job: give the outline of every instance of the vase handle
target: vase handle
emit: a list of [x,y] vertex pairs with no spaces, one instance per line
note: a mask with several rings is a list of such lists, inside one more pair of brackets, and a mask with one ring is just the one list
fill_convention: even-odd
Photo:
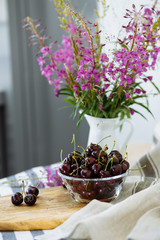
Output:
[[132,120],[130,119],[124,119],[118,123],[116,127],[120,127],[120,125],[125,123],[126,122],[129,124],[130,128],[130,129],[125,139],[123,144],[120,148],[121,153],[124,154],[124,152],[126,148],[126,146],[132,135],[134,130],[134,125]]

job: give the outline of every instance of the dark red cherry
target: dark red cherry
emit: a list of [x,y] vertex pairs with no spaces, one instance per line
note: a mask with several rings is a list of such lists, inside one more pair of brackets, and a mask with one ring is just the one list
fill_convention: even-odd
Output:
[[78,162],[81,157],[81,153],[78,151],[74,151],[72,152],[69,154],[68,154],[67,158],[71,164],[72,163],[75,162],[75,158]]
[[98,197],[99,198],[103,198],[105,194],[106,190],[106,188],[100,188],[97,193]]
[[98,190],[105,187],[105,182],[103,181],[97,181],[93,182],[93,189],[97,191]]
[[71,168],[70,164],[68,163],[64,163],[59,167],[61,168],[59,168],[61,173],[67,175],[69,175]]
[[117,165],[113,165],[111,169],[111,174],[114,176],[122,174],[122,168],[120,164],[115,164]]
[[100,152],[100,150],[95,150],[97,151],[93,151],[91,154],[91,156],[92,156],[97,159],[98,159]]
[[97,150],[101,151],[102,149],[100,145],[91,143],[88,147],[88,149],[90,149],[92,151],[97,151]]
[[110,152],[109,157],[117,156],[116,157],[118,158],[119,162],[121,162],[123,158],[120,152],[116,150],[114,150]]
[[108,157],[107,153],[105,151],[101,151],[100,154],[101,159],[107,159]]
[[67,157],[66,157],[63,162],[64,165],[64,163],[71,164],[71,160]]
[[39,192],[38,188],[37,188],[33,186],[29,186],[28,188],[28,192],[27,193],[36,195],[37,197],[39,193]]
[[86,193],[88,192],[86,190],[82,190],[80,193],[81,197],[87,199]]
[[94,199],[96,196],[94,191],[89,191],[91,192],[86,192],[86,198],[90,200]]
[[77,170],[75,169],[79,168],[79,165],[76,163],[75,163],[71,165],[71,169],[73,170]]
[[81,178],[81,176],[78,172],[78,175],[76,172],[71,175],[71,176],[75,178]]
[[102,168],[102,165],[97,163],[96,163],[92,165],[92,170],[94,174],[94,175],[98,175],[98,174]]
[[12,203],[17,206],[21,204],[23,201],[23,196],[20,192],[16,192],[11,198]]
[[121,163],[122,171],[122,173],[126,172],[129,168],[129,162],[125,160]]
[[115,156],[114,155],[110,158],[113,160],[110,160],[114,163],[112,164],[118,164],[119,163],[119,159]]
[[93,187],[92,186],[92,182],[87,181],[83,181],[82,183],[81,181],[81,185],[80,183],[82,190],[91,191]]
[[84,178],[90,178],[92,175],[92,171],[86,167],[83,167],[80,172],[80,175]]
[[25,199],[24,197],[24,201],[27,205],[31,206],[35,204],[37,197],[33,194],[26,194]]
[[95,160],[97,159],[91,156],[86,158],[87,164],[89,166],[94,165],[92,164],[96,163],[97,160]]
[[84,154],[84,157],[86,157],[90,156],[92,151],[90,151],[92,150],[87,148]]
[[109,171],[102,170],[99,172],[100,178],[104,178],[111,177],[111,175]]

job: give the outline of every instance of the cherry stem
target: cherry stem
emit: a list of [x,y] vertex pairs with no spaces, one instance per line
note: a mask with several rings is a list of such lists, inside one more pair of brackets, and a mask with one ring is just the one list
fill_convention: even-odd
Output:
[[71,144],[74,144],[74,151],[76,151],[76,147],[75,134],[73,134],[73,138],[72,139]]
[[85,153],[86,149],[85,150],[82,146],[78,145],[77,147],[81,148],[83,151],[81,155],[84,153]]
[[89,182],[88,180],[85,188],[86,192],[88,187]]
[[99,152],[98,159],[98,165],[100,161],[100,155],[103,150],[103,149]]
[[24,184],[24,180],[22,180],[22,182],[23,194],[24,195],[26,196],[25,188]]
[[111,166],[113,163],[113,158],[110,158],[107,162],[105,167],[105,171],[106,171],[108,166],[111,161],[112,161]]
[[60,156],[61,162],[63,162],[63,156],[62,158],[63,150],[64,149],[61,149]]
[[148,166],[144,165],[143,167],[135,169],[130,169],[128,170],[135,171],[136,171],[144,168]]
[[76,171],[77,169],[77,176],[78,174],[78,168],[79,166],[75,156],[73,156],[74,161],[75,160],[77,167]]
[[127,160],[128,158],[128,152],[126,152],[126,157],[124,156],[121,162],[120,163],[120,164],[125,160],[129,161]]
[[107,136],[101,139],[96,145],[97,145],[103,141],[105,139],[111,137],[111,135],[110,135],[108,136]]
[[83,166],[85,166],[85,164],[81,164],[83,165],[77,167],[77,169],[76,169],[72,172],[69,174],[71,175],[75,172],[80,168]]
[[114,140],[113,146],[111,151],[113,151],[113,150],[115,146],[116,141]]

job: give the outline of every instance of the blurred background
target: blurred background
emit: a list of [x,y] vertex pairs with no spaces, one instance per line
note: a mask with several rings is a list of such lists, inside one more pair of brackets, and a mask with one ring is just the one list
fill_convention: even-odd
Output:
[[[53,36],[53,40],[60,42],[63,32],[60,28],[56,12],[52,0],[0,0],[0,178],[9,175],[40,165],[48,165],[60,161],[60,151],[62,147],[64,151],[63,156],[72,151],[73,147],[71,143],[73,133],[76,134],[76,143],[85,147],[87,142],[89,128],[84,118],[78,131],[76,129],[76,118],[74,121],[71,116],[72,108],[65,108],[65,103],[62,97],[56,98],[54,95],[54,89],[48,84],[47,80],[42,77],[35,56],[37,50],[33,47],[28,47],[26,32],[22,29],[21,20],[28,16],[34,19],[40,19],[44,26],[47,26],[47,31],[49,35]],[[144,112],[148,122],[138,116],[133,116],[133,120],[135,127],[134,133],[130,142],[136,142],[153,143],[153,134],[155,127],[160,120],[160,96],[150,97],[150,108],[156,118],[152,118],[148,113]],[[101,24],[107,33],[116,34],[123,21],[123,17],[126,6],[131,5],[128,0],[111,0],[106,3],[110,5],[107,16]],[[96,0],[72,0],[73,5],[77,6],[80,11],[85,7],[85,17],[93,22],[95,18],[94,9],[99,8]],[[154,74],[154,79],[160,88],[160,81],[158,69],[160,69],[160,63]],[[122,143],[127,131],[127,125],[124,132],[124,129],[121,134]],[[139,4],[144,1],[135,0],[135,4]],[[152,0],[144,2],[153,4]],[[146,86],[149,90],[152,86]]]

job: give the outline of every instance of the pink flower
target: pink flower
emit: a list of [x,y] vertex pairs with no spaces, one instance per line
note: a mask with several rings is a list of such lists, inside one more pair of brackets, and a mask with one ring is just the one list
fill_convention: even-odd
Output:
[[47,54],[51,54],[52,52],[52,50],[47,46],[43,47],[41,50],[42,55],[43,53],[43,57],[46,57]]
[[134,110],[132,109],[130,109],[130,114],[133,115],[134,114]]
[[45,61],[42,57],[38,57],[40,58],[37,58],[37,60],[40,66],[43,66],[46,62]]
[[89,83],[84,83],[86,84],[82,84],[81,87],[82,90],[90,90],[91,89],[91,85],[90,87]]
[[125,91],[126,97],[126,99],[130,98],[129,94],[126,92]]
[[141,89],[136,88],[135,90],[136,91],[134,92],[139,94],[143,91]]
[[100,104],[100,110],[104,109],[103,108],[103,104]]

